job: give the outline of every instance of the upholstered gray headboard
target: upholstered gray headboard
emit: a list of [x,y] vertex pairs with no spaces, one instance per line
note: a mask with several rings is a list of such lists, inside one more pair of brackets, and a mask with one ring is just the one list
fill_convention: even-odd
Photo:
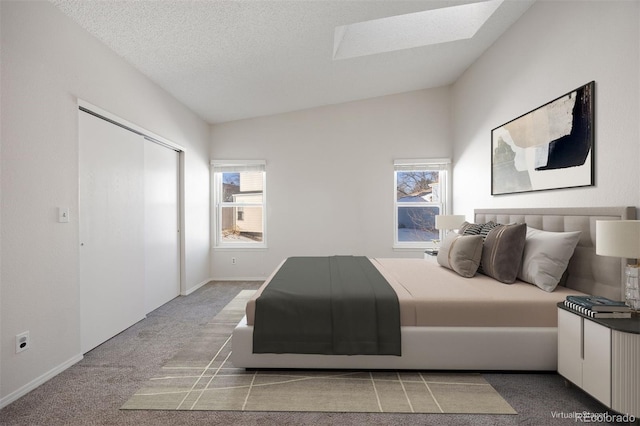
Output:
[[484,223],[491,221],[503,224],[510,223],[524,223],[534,228],[553,232],[572,231],[582,231],[581,238],[568,266],[568,278],[566,286],[585,293],[603,296],[622,301],[624,296],[623,285],[623,271],[627,260],[596,255],[595,251],[596,231],[596,220],[613,220],[636,219],[636,207],[587,207],[583,208],[535,208],[527,209],[523,208],[505,209],[476,209],[474,213],[476,223]]

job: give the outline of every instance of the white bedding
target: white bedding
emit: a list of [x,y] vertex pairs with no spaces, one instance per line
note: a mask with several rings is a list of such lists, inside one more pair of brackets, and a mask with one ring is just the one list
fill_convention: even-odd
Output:
[[374,263],[397,291],[401,308],[402,356],[358,355],[268,354],[254,354],[252,349],[253,341],[253,316],[256,300],[263,285],[247,305],[245,317],[233,332],[231,360],[234,366],[242,368],[419,369],[454,370],[526,370],[551,371],[557,368],[557,304],[569,294],[582,294],[560,286],[554,293],[548,293],[533,285],[521,282],[504,284],[479,274],[472,278],[463,278],[452,271],[427,260],[417,259],[372,259]]
[[[465,278],[432,262],[418,259],[382,258],[370,259],[397,293],[400,304],[402,326],[458,326],[481,327],[555,327],[557,323],[556,304],[562,301],[570,294],[583,294],[578,291],[560,287],[550,294],[533,285],[519,281],[512,284],[505,284],[478,273],[474,278]],[[270,280],[267,280],[246,306],[247,324],[253,325],[254,321],[255,300]]]

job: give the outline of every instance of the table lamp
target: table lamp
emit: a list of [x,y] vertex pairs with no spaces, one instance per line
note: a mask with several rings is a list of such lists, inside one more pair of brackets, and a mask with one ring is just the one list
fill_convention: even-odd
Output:
[[596,254],[606,256],[633,259],[634,264],[628,264],[625,268],[625,303],[632,309],[637,311],[640,310],[639,273],[640,266],[637,261],[640,256],[640,220],[600,220],[596,222]]
[[457,229],[462,225],[466,218],[464,215],[435,215],[435,229],[447,231]]
[[[436,230],[441,230],[445,232],[445,237],[447,231],[460,228],[458,227],[464,222],[466,217],[463,215],[435,215],[435,224],[434,226]],[[437,255],[439,250],[440,239],[433,239],[433,248],[428,249],[424,252],[431,255]]]

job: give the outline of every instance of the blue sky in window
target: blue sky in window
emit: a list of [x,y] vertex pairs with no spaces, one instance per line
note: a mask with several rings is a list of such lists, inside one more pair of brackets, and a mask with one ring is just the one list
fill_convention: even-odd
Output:
[[234,173],[223,173],[223,183],[226,184],[230,184],[238,186],[240,185],[240,174],[236,172],[232,172]]

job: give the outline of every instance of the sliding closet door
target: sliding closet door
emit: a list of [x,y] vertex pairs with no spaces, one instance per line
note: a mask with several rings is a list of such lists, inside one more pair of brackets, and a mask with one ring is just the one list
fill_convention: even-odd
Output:
[[145,258],[146,262],[145,293],[145,313],[150,312],[179,295],[180,289],[180,247],[179,224],[179,154],[175,151],[150,141],[144,143],[145,167]]
[[141,136],[81,111],[79,117],[80,209],[79,213],[80,245],[81,350],[85,353],[145,317],[144,288],[145,275],[144,180],[144,138]]

